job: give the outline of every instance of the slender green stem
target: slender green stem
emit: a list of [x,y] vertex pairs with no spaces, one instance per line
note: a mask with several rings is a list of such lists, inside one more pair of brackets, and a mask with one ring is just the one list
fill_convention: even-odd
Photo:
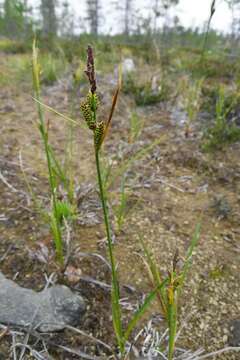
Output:
[[97,169],[98,182],[100,194],[104,216],[104,219],[107,236],[108,246],[110,259],[112,270],[113,268],[115,273],[115,261],[113,253],[113,249],[111,235],[110,225],[107,206],[106,199],[103,187],[101,172],[99,155],[99,151],[97,149],[95,152],[96,167]]
[[203,43],[202,52],[201,61],[203,61],[207,45],[209,34],[211,22],[214,15],[216,8],[215,10],[215,5],[216,1],[214,0],[212,0],[210,14],[207,22],[207,26],[206,29]]
[[177,329],[177,301],[175,297],[176,295],[174,294],[173,304],[169,304],[168,313],[168,321],[169,335],[168,354],[168,360],[172,360],[174,355],[175,345],[175,341]]
[[121,354],[125,353],[124,352],[124,338],[122,328],[121,316],[121,312],[119,300],[120,298],[118,282],[117,275],[115,260],[113,252],[113,247],[111,233],[109,218],[106,198],[103,186],[100,163],[99,154],[99,150],[95,148],[95,156],[97,172],[98,181],[101,201],[103,210],[105,227],[106,229],[109,256],[110,260],[112,275],[112,306],[113,320],[115,331],[117,338]]

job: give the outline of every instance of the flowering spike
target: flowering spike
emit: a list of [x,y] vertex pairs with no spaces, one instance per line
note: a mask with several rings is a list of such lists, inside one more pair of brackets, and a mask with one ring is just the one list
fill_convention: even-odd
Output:
[[84,118],[89,128],[93,131],[95,148],[98,152],[106,136],[110,126],[111,121],[115,108],[117,101],[118,96],[121,86],[121,72],[119,78],[119,84],[113,98],[111,109],[107,122],[100,121],[99,123],[97,120],[97,110],[100,103],[98,96],[96,93],[97,88],[96,83],[94,60],[93,50],[91,46],[88,46],[87,51],[87,68],[85,72],[88,78],[90,85],[90,89],[84,101],[81,105],[81,110]]
[[89,81],[91,88],[91,93],[94,94],[95,94],[97,88],[96,83],[95,71],[94,62],[94,58],[92,46],[88,45],[87,52],[87,69],[85,72],[89,80]]

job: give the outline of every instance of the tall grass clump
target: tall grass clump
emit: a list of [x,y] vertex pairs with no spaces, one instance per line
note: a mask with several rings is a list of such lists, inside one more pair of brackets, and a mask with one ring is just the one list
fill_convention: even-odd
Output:
[[131,113],[130,122],[130,132],[129,141],[130,143],[134,143],[138,139],[141,134],[143,126],[143,121],[139,116],[136,111],[135,111]]
[[191,83],[190,81],[183,81],[182,91],[183,93],[183,106],[187,114],[187,119],[185,127],[185,137],[188,138],[191,132],[191,127],[193,123],[196,119],[200,109],[201,103],[202,85],[203,87],[204,78],[203,78],[196,80]]
[[213,126],[209,127],[205,132],[203,136],[203,149],[206,151],[221,149],[224,145],[235,142],[240,140],[240,129],[231,119],[231,113],[234,109],[239,100],[239,93],[228,96],[225,86],[221,85],[218,90],[218,92],[215,109],[215,117]]
[[33,77],[33,81],[34,95],[36,99],[38,115],[39,120],[38,123],[38,127],[42,140],[45,154],[47,162],[48,176],[48,180],[50,189],[51,197],[51,213],[49,217],[50,224],[55,246],[57,260],[63,265],[64,260],[63,251],[63,243],[62,226],[63,218],[66,218],[70,216],[70,206],[67,202],[63,202],[58,200],[57,191],[57,181],[59,178],[65,182],[67,181],[65,176],[62,170],[60,165],[56,159],[52,148],[49,143],[49,133],[48,125],[45,121],[44,113],[42,108],[41,101],[40,71],[40,66],[38,60],[38,50],[36,47],[36,43],[34,40],[33,45],[32,65]]
[[136,105],[140,106],[144,106],[153,105],[163,101],[167,100],[169,96],[169,87],[166,81],[162,79],[157,89],[152,89],[152,81],[148,80],[144,81],[140,81],[130,73],[126,77],[123,82],[123,93],[131,95],[135,98]]
[[168,360],[172,360],[174,357],[176,338],[178,323],[179,301],[181,297],[181,294],[186,278],[191,266],[193,252],[198,242],[200,234],[200,225],[197,225],[193,238],[187,252],[183,266],[179,266],[180,257],[177,249],[176,251],[167,274],[166,276],[159,268],[154,256],[144,242],[142,236],[140,239],[145,255],[144,261],[153,287],[159,289],[157,293],[157,298],[159,302],[161,312],[164,316],[166,320],[169,333],[168,346]]
[[102,170],[100,162],[100,158],[101,148],[104,141],[110,125],[116,104],[120,88],[120,85],[117,89],[113,98],[111,109],[107,122],[100,121],[97,116],[97,111],[100,105],[100,102],[97,93],[97,87],[95,73],[94,57],[92,48],[88,45],[87,54],[87,69],[85,72],[89,80],[90,86],[90,90],[85,99],[81,105],[81,110],[88,127],[93,132],[93,139],[98,183],[100,196],[104,217],[105,228],[107,236],[107,243],[111,269],[112,284],[111,297],[112,317],[114,330],[120,354],[120,359],[126,359],[126,344],[132,332],[141,318],[149,307],[150,304],[155,297],[159,289],[163,287],[165,283],[162,283],[147,296],[142,306],[138,309],[129,322],[125,330],[124,328],[122,314],[120,303],[120,290],[115,256],[108,210],[106,188],[104,187]]

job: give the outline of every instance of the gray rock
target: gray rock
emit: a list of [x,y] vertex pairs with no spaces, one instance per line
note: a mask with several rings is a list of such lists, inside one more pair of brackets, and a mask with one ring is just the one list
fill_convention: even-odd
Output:
[[240,319],[234,319],[230,324],[230,332],[231,332],[229,340],[229,345],[232,346],[237,347],[235,346],[240,346]]
[[79,324],[81,318],[85,311],[86,306],[82,297],[73,293],[67,286],[57,285],[46,289],[40,292],[36,292],[30,289],[22,288],[13,281],[6,279],[4,275],[0,272],[0,323],[8,325],[15,325],[27,327],[31,326],[42,332],[48,332],[62,330],[67,325],[71,325],[75,326]]
[[132,72],[134,72],[136,69],[133,59],[129,58],[127,58],[123,60],[122,65],[122,72],[123,76],[125,76]]

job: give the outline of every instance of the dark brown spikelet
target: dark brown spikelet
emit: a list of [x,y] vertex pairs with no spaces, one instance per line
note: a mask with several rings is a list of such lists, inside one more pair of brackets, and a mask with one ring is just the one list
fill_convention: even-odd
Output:
[[91,109],[88,103],[89,102],[83,102],[80,106],[80,108],[82,112],[84,118],[89,128],[89,129],[93,130],[97,127],[96,126],[92,113]]
[[96,128],[94,134],[94,140],[95,146],[97,150],[101,148],[100,147],[102,143],[103,138],[105,130],[105,123],[103,121],[96,123]]
[[92,46],[88,45],[87,52],[87,69],[85,72],[89,80],[91,93],[94,94],[95,94],[97,88],[96,83],[95,71],[94,62],[94,58]]

